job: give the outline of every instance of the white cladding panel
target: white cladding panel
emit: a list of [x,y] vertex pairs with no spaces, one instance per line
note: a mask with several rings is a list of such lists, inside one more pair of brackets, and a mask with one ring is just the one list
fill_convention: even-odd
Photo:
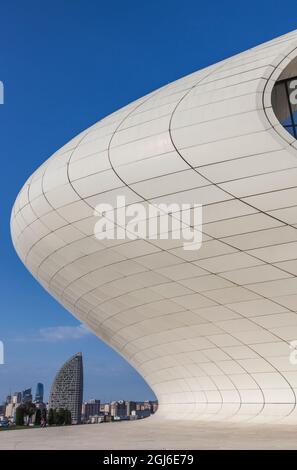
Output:
[[[81,133],[49,158],[27,181],[18,196],[12,212],[11,227],[13,242],[19,256],[36,279],[63,305],[122,355],[138,370],[155,392],[159,401],[159,416],[165,418],[297,423],[297,366],[290,362],[290,342],[297,339],[297,158],[296,141],[280,125],[271,109],[271,92],[276,79],[297,54],[297,32],[293,32],[171,83],[112,114]],[[202,203],[204,220],[202,249],[186,252],[180,240],[96,240],[93,227],[98,219],[93,209],[101,202],[115,204],[117,195],[125,195],[127,205],[137,202]]]

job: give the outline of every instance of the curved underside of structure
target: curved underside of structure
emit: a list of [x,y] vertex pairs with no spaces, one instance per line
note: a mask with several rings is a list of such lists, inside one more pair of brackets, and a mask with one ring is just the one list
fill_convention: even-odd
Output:
[[[297,423],[297,368],[289,346],[297,337],[297,141],[276,117],[286,113],[272,108],[272,91],[279,80],[296,76],[297,35],[295,31],[192,74],[163,87],[119,110],[78,135],[46,161],[28,180],[20,192],[14,205],[11,222],[13,243],[19,256],[33,276],[63,305],[131,363],[152,387],[159,401],[160,418]],[[94,236],[94,227],[98,219],[93,209],[101,202],[115,203],[117,195],[124,195],[127,203],[178,203],[189,202],[203,204],[203,242],[200,250],[186,251],[179,240],[97,240]]]

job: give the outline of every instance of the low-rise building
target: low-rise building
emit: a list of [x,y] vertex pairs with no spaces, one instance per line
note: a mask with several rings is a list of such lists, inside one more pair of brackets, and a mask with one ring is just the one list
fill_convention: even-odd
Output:
[[85,402],[84,403],[82,407],[82,413],[84,421],[84,422],[88,422],[90,419],[90,417],[97,416],[100,414],[100,400],[93,399]]

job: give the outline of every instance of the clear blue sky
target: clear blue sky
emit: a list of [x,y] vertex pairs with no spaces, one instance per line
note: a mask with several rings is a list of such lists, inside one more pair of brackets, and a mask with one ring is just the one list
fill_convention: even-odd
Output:
[[140,399],[153,398],[153,394],[144,382],[125,361],[93,335],[86,334],[75,319],[45,292],[24,268],[14,252],[10,241],[9,224],[10,211],[15,197],[27,177],[50,155],[72,137],[101,118],[133,100],[163,85],[191,72],[297,28],[296,1],[287,0],[283,7],[278,0],[220,1],[202,2],[195,0],[41,0],[0,0],[0,77],[5,87],[5,104],[0,107],[1,204],[0,299],[1,304],[0,337],[5,343],[6,365],[0,365],[0,401],[8,393],[44,382],[47,393],[55,371],[72,353],[83,351],[85,366],[85,398],[118,399]]

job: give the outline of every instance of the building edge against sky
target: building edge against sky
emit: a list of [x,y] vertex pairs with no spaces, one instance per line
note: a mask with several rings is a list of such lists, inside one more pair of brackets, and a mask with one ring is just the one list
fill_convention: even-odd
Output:
[[49,409],[57,409],[62,408],[71,411],[71,416],[73,424],[79,424],[81,421],[81,415],[83,396],[83,367],[82,354],[79,352],[66,361],[55,376],[51,389],[49,399]]
[[37,402],[43,402],[44,396],[44,386],[43,384],[39,382],[36,387],[35,400]]
[[[297,150],[293,123],[284,128],[277,117],[288,118],[280,105],[272,109],[272,94],[276,81],[297,76],[297,31],[285,35],[187,76],[161,88],[119,110],[84,131],[59,150],[32,174],[18,195],[12,212],[11,229],[14,246],[24,264],[43,287],[95,333],[128,360],[143,376],[158,397],[160,418],[296,423],[297,366],[290,358],[290,342],[297,340],[297,216]],[[128,205],[135,202],[194,203],[203,204],[203,243],[201,250],[185,251],[179,240],[97,240],[93,235],[96,218],[94,208],[101,202],[115,204],[117,195],[124,195]]]

